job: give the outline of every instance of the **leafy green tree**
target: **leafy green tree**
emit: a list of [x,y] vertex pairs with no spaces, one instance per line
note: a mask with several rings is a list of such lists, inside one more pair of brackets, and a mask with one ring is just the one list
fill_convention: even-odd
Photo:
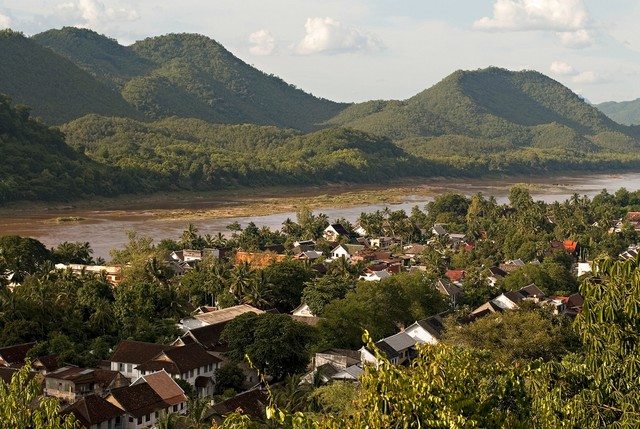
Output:
[[264,268],[264,275],[269,279],[270,285],[268,296],[271,305],[282,312],[288,312],[299,305],[305,285],[312,277],[312,273],[308,266],[297,260],[287,259],[280,262],[276,262]]
[[347,292],[353,288],[353,284],[347,278],[328,275],[307,282],[302,294],[302,302],[306,303],[315,315],[322,315],[323,310],[326,305],[335,300],[344,298]]
[[21,282],[27,275],[32,274],[43,268],[46,262],[51,260],[51,254],[42,243],[37,240],[13,235],[9,235],[0,237],[0,266],[10,273],[14,273],[14,281]]
[[13,375],[11,383],[6,384],[0,379],[0,429],[30,428],[37,429],[75,429],[76,422],[72,415],[60,415],[60,406],[56,399],[41,396],[42,390],[39,382],[30,371],[32,367],[28,364]]
[[216,393],[219,394],[223,393],[226,389],[232,389],[236,392],[240,392],[245,381],[246,376],[240,367],[236,364],[232,362],[228,362],[218,368],[215,375],[216,381]]
[[241,361],[247,356],[256,368],[272,376],[278,380],[289,374],[293,374],[304,371],[310,359],[310,348],[314,336],[311,328],[292,319],[287,315],[282,314],[266,313],[259,315],[252,313],[246,313],[230,321],[225,327],[221,338],[228,343],[229,349],[228,356],[237,361]]

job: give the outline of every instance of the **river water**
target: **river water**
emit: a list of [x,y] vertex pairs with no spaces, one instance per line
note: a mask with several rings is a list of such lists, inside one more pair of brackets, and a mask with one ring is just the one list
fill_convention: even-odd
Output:
[[[259,227],[264,226],[274,229],[280,228],[283,221],[288,218],[295,220],[295,212],[277,213],[264,216],[225,218],[199,218],[194,220],[159,218],[153,212],[100,210],[66,210],[58,212],[43,209],[29,212],[4,213],[0,219],[0,234],[16,234],[36,238],[50,247],[64,241],[88,241],[94,250],[94,256],[107,259],[112,248],[122,247],[127,241],[127,231],[134,230],[157,241],[163,238],[178,238],[188,222],[194,223],[202,234],[228,233],[226,226],[237,221],[243,226],[252,221]],[[640,172],[619,174],[598,174],[578,176],[560,176],[529,178],[525,182],[534,185],[531,192],[535,199],[547,202],[563,201],[575,194],[594,196],[605,188],[611,193],[623,187],[630,191],[640,190]],[[429,181],[421,185],[433,191],[434,195],[452,190],[469,196],[481,192],[487,196],[495,196],[499,202],[506,202],[509,188],[525,180],[515,179]],[[393,210],[403,209],[409,211],[415,204],[422,208],[431,198],[408,195],[403,203],[389,205],[379,204],[340,208],[327,207],[316,211],[327,214],[331,220],[343,217],[353,222],[362,212],[373,212],[388,207]],[[77,216],[86,219],[80,222],[65,222],[57,223],[50,221],[57,216]],[[185,202],[180,202],[180,208],[189,207]]]

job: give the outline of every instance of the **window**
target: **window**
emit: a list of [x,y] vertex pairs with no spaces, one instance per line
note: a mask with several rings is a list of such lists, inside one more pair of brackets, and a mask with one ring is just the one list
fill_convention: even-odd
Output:
[[177,412],[178,410],[178,406],[177,404],[173,406],[173,412]]
[[125,365],[123,363],[119,363],[118,365],[119,371],[124,372],[125,370]]
[[132,423],[133,421],[133,417],[129,417],[129,422]]
[[148,422],[149,422],[151,417],[150,418],[150,414],[145,416],[145,421]]
[[159,412],[157,410],[155,413],[155,417],[157,420],[159,416]]
[[189,378],[193,377],[193,370],[190,370],[189,373]]
[[142,416],[141,418],[140,416],[137,420],[137,424],[140,425],[138,424],[142,424],[143,420]]
[[197,367],[197,375],[200,375],[201,371],[201,370],[200,366],[198,369]]
[[131,364],[127,364],[127,372],[131,373],[133,369],[133,365]]

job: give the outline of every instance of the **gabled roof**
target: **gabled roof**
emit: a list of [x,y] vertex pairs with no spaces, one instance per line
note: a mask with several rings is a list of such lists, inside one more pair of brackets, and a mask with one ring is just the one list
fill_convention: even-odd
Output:
[[376,343],[377,346],[383,342],[392,348],[395,352],[400,352],[409,348],[416,344],[416,340],[404,332],[401,332],[385,338]]
[[517,304],[517,303],[521,301],[525,298],[523,295],[516,291],[507,291],[509,292],[505,292],[502,294],[512,302]]
[[349,233],[344,226],[338,223],[333,223],[335,224],[330,224],[324,231],[331,230],[331,229],[340,235],[347,236],[349,235]]
[[204,348],[198,343],[192,343],[179,347],[173,347],[162,352],[148,361],[135,367],[140,371],[159,371],[163,369],[171,374],[183,374],[189,371],[211,364],[221,363],[220,359],[206,352]]
[[435,234],[440,236],[442,235],[446,235],[447,233],[446,229],[443,227],[446,225],[442,224],[435,224],[432,229],[432,230]]
[[436,289],[442,294],[449,297],[454,298],[459,297],[462,293],[462,289],[448,280],[446,279],[438,279],[435,284]]
[[19,344],[0,348],[0,359],[4,360],[9,366],[21,366],[23,365],[28,352],[36,345],[36,342],[30,342],[28,343]]
[[496,277],[505,277],[509,274],[507,272],[498,267],[490,267],[488,270],[491,276]]
[[332,378],[336,380],[358,380],[361,375],[364,372],[361,366],[355,364],[346,368],[335,374]]
[[441,338],[442,334],[444,331],[444,326],[442,320],[440,316],[432,316],[418,321],[414,323],[416,323],[428,332],[435,338],[437,339]]
[[122,340],[116,347],[109,360],[113,362],[117,362],[137,364],[141,364],[151,359],[170,347],[166,345],[128,340]]
[[58,355],[54,354],[44,356],[40,356],[34,360],[32,366],[36,369],[43,369],[48,372],[54,371],[59,368],[59,362]]
[[185,401],[187,399],[183,390],[165,371],[160,371],[155,373],[143,376],[139,379],[147,383],[167,404],[172,405],[178,404]]
[[65,408],[61,414],[73,413],[79,423],[80,423],[86,428],[108,421],[124,414],[123,410],[114,405],[102,398],[94,394],[92,394],[82,398]]
[[266,416],[266,406],[268,405],[269,401],[267,394],[263,391],[259,389],[254,389],[239,394],[231,398],[214,405],[210,411],[210,416],[216,415],[221,417],[233,412],[239,410],[245,415],[257,420],[264,420]]
[[122,408],[125,412],[136,418],[144,416],[160,410],[168,408],[171,404],[165,402],[147,382],[138,383],[119,389],[113,390],[107,398],[107,400],[111,399],[117,402],[118,406]]
[[201,344],[206,350],[213,350],[220,346],[221,342],[221,335],[227,323],[228,322],[216,323],[218,324],[209,325],[189,330],[188,332],[182,335],[182,339],[186,340],[187,338],[192,339]]
[[229,321],[240,315],[250,312],[257,314],[261,314],[265,312],[247,304],[242,304],[202,314],[195,315],[194,318],[202,322],[210,325]]
[[517,291],[517,292],[526,298],[542,298],[545,296],[544,292],[539,289],[536,285],[532,283],[532,284],[526,286]]
[[489,301],[476,308],[470,315],[471,318],[475,318],[483,316],[487,314],[503,311],[501,307],[495,304],[491,301]]

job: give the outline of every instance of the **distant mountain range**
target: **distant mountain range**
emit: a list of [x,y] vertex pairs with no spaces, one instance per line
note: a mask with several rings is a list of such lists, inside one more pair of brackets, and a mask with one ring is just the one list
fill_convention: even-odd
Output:
[[[515,72],[498,68],[454,72],[435,85],[404,101],[378,100],[355,104],[338,103],[318,98],[244,63],[215,41],[200,35],[176,34],[150,38],[128,46],[89,30],[66,28],[48,31],[29,38],[10,30],[0,31],[0,91],[13,99],[13,103],[30,105],[32,115],[60,128],[67,136],[68,151],[54,145],[58,159],[43,160],[24,174],[36,181],[43,169],[57,178],[61,165],[81,165],[84,193],[115,193],[169,189],[209,189],[270,184],[316,184],[330,182],[379,181],[406,176],[517,174],[563,170],[608,170],[640,165],[640,128],[616,122],[558,82],[536,71]],[[17,183],[26,164],[20,161],[19,143],[42,147],[46,140],[29,141],[19,127],[47,129],[25,118],[13,123],[11,162],[0,153],[0,183]],[[33,198],[56,198],[59,188],[55,180],[44,181],[45,189],[31,194]],[[27,110],[3,100],[3,107],[10,117],[28,117]],[[10,185],[5,191],[5,200],[30,198],[28,191],[12,193]],[[95,177],[104,178],[105,189],[94,183]],[[5,131],[0,121],[0,140]]]
[[622,124],[629,125],[640,125],[640,98],[631,101],[619,102],[604,102],[595,106],[612,119]]

